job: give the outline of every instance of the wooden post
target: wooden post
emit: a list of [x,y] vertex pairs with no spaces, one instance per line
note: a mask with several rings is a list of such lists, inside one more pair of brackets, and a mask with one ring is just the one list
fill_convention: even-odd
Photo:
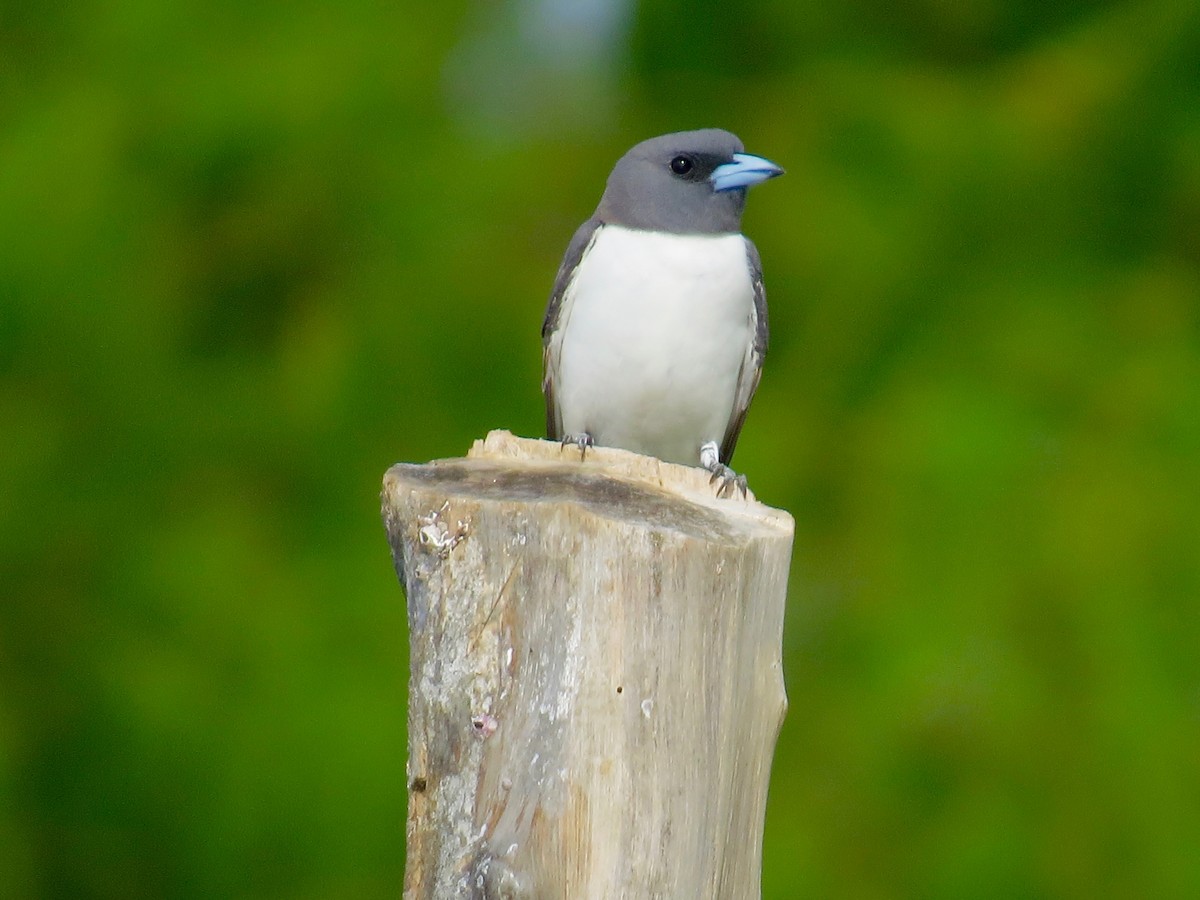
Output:
[[781,668],[781,636],[793,527],[791,516],[749,500],[717,500],[704,471],[597,447],[581,463],[578,449],[494,431],[465,458],[391,467],[384,480],[383,514],[398,573],[406,589],[411,643],[406,900],[460,898],[641,898],[737,900],[760,897],[761,842],[770,761],[786,705]]

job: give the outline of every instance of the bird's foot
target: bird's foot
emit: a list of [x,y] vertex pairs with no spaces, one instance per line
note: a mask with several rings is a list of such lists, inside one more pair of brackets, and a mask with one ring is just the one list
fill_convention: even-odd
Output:
[[718,463],[714,469],[710,469],[711,474],[710,484],[717,485],[716,493],[718,498],[725,499],[731,498],[739,493],[742,499],[746,499],[748,492],[748,483],[745,476],[736,472],[723,464]]
[[586,458],[587,450],[595,445],[593,439],[587,432],[582,432],[577,434],[567,434],[562,437],[561,442],[561,447],[564,448],[568,445],[574,445],[578,447],[580,452],[580,460],[582,461]]
[[707,442],[700,447],[700,458],[702,467],[710,472],[710,485],[717,485],[717,497],[724,499],[731,498],[737,493],[745,500],[748,492],[748,484],[745,476],[737,473],[728,466],[720,462],[719,455],[719,450],[715,442]]

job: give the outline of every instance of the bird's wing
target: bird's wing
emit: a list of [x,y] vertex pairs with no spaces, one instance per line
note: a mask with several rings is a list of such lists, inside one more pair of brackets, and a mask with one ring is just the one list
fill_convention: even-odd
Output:
[[542,385],[546,403],[547,434],[550,439],[562,439],[562,417],[554,397],[554,385],[558,375],[560,362],[560,353],[565,327],[570,315],[572,296],[571,287],[577,268],[594,240],[603,223],[594,217],[588,220],[576,231],[569,244],[557,274],[546,312],[542,328],[544,370]]
[[760,379],[764,359],[767,351],[769,334],[766,298],[759,253],[753,242],[746,238],[747,259],[753,288],[752,337],[747,347],[738,378],[737,391],[731,417],[723,439],[720,459],[724,464],[729,465],[750,404]]

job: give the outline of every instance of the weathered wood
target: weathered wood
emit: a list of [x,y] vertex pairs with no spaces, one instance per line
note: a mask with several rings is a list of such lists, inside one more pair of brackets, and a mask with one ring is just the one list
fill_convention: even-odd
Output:
[[578,450],[493,432],[465,458],[391,467],[384,480],[383,513],[398,572],[406,588],[411,643],[406,898],[660,898],[737,900],[760,897],[761,837],[771,755],[786,706],[781,669],[781,635],[793,526],[791,516],[749,500],[717,500],[704,471],[597,447],[581,463]]

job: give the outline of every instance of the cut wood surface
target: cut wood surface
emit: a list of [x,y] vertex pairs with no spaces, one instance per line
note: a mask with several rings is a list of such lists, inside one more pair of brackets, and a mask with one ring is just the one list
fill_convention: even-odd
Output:
[[763,819],[772,752],[786,706],[781,667],[781,639],[793,524],[788,514],[745,499],[716,499],[707,472],[607,448],[593,448],[581,462],[579,449],[492,432],[463,458],[391,467],[384,480],[383,516],[408,605],[410,653],[407,857],[405,898],[659,898],[740,900],[759,897]]

